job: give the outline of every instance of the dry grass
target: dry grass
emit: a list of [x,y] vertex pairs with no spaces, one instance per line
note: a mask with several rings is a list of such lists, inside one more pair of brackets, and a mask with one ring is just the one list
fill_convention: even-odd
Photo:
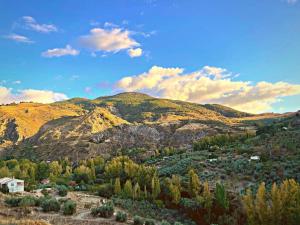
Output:
[[3,225],[49,225],[51,224],[47,222],[42,220],[36,220],[26,219],[22,219],[18,220],[13,218],[7,218],[5,219],[0,219],[0,224]]

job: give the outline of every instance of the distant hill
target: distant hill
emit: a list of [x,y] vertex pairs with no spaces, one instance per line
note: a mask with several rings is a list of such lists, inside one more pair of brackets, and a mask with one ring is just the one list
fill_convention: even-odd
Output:
[[[2,148],[10,148],[17,154],[23,151],[25,145],[35,147],[41,157],[56,157],[61,156],[61,151],[67,155],[78,155],[79,151],[82,157],[89,155],[106,153],[113,150],[128,148],[147,148],[150,152],[158,148],[172,146],[180,148],[189,148],[194,141],[204,136],[227,132],[238,132],[247,128],[250,120],[258,120],[261,116],[242,112],[221,105],[211,104],[204,105],[167,99],[155,98],[148,95],[134,92],[129,92],[110,96],[100,97],[92,100],[83,98],[75,98],[50,104],[24,103],[0,106],[0,139]],[[263,118],[272,118],[272,115],[268,116],[264,115]],[[243,121],[248,121],[245,125]]]

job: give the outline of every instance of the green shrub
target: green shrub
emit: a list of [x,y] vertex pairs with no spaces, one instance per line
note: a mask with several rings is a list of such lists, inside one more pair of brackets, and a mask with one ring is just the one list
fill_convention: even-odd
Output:
[[145,221],[145,225],[155,225],[155,221],[152,219],[146,219]]
[[105,183],[105,184],[100,185],[97,192],[98,192],[98,195],[102,197],[108,198],[112,197],[114,193],[113,194],[114,189],[113,185],[109,183]]
[[66,215],[73,215],[76,211],[76,206],[77,206],[75,202],[71,200],[69,200],[65,202],[63,206],[63,214]]
[[54,198],[45,198],[44,200],[40,202],[40,204],[42,208],[43,211],[46,212],[54,211],[57,212],[60,210],[60,205],[58,201]]
[[107,202],[109,203],[106,203],[101,206],[96,208],[92,208],[91,210],[91,214],[94,216],[99,216],[105,218],[109,218],[113,215],[114,211],[114,206],[112,202]]
[[58,186],[57,187],[57,188],[59,196],[63,196],[62,197],[66,196],[68,192],[68,188],[66,186],[62,185]]
[[5,185],[1,187],[0,190],[1,192],[5,194],[9,193],[9,188]]
[[118,211],[116,215],[116,221],[121,222],[126,222],[127,220],[127,214],[124,212]]
[[41,192],[44,196],[48,196],[49,195],[49,191],[48,190],[44,188],[44,190],[43,188]]
[[134,216],[133,220],[134,224],[135,225],[143,225],[144,223],[144,219],[142,217],[138,216]]
[[174,225],[184,225],[180,222],[175,222]]
[[170,223],[164,220],[161,222],[161,225],[170,225]]
[[20,203],[22,199],[20,198],[12,197],[10,198],[6,198],[5,200],[5,204],[6,204],[11,207],[15,207],[19,206]]
[[37,205],[38,199],[32,196],[26,196],[22,198],[19,204],[19,206],[26,207],[32,207]]

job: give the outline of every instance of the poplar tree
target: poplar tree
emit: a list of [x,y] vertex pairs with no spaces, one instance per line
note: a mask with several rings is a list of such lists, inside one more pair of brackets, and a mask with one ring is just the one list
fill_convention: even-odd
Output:
[[121,189],[120,178],[116,178],[114,186],[114,194],[119,195],[121,193]]
[[155,199],[158,197],[161,191],[159,178],[158,178],[157,174],[155,174],[152,179],[151,185],[152,191],[152,198]]
[[190,196],[195,198],[199,194],[200,188],[201,183],[200,182],[199,178],[195,171],[192,169],[190,169],[188,173],[189,179],[189,183],[188,188]]

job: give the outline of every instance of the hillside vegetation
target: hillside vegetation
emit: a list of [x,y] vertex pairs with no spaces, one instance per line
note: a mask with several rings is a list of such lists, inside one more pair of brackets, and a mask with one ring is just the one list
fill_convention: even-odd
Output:
[[24,155],[24,149],[36,148],[37,157],[47,157],[51,158],[58,157],[61,150],[72,158],[79,157],[88,157],[94,154],[109,154],[131,148],[145,148],[146,156],[152,155],[161,148],[168,147],[191,149],[193,142],[202,137],[221,133],[239,133],[246,129],[255,129],[249,122],[260,118],[255,116],[220,105],[203,105],[187,102],[156,98],[143,94],[130,92],[110,96],[100,97],[93,100],[81,98],[74,98],[69,100],[48,104],[25,103],[5,105],[0,106],[0,118],[1,122],[0,131],[1,147],[8,149],[16,155]]

